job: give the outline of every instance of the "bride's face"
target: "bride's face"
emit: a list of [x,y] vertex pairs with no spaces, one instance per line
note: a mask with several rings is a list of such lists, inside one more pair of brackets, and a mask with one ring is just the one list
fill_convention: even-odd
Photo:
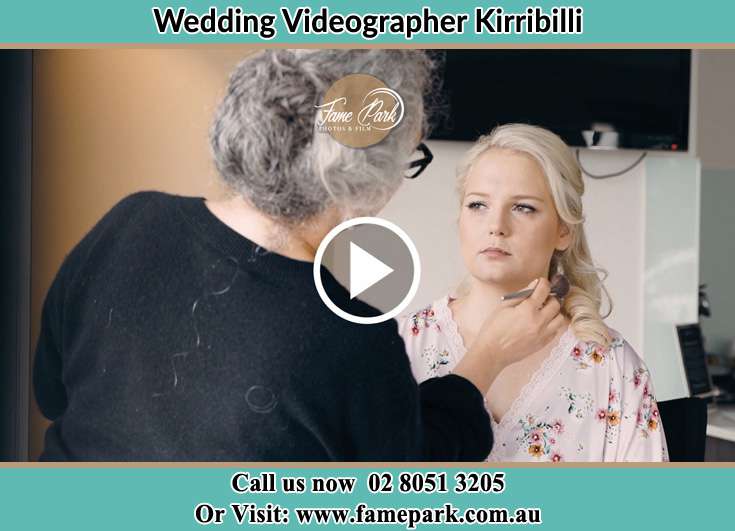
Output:
[[474,278],[482,282],[496,284],[508,290],[520,289],[536,278],[547,274],[553,251],[566,249],[570,240],[569,232],[559,218],[544,174],[538,163],[529,156],[504,149],[490,149],[477,159],[471,169],[466,180],[459,222],[461,252],[467,268]]

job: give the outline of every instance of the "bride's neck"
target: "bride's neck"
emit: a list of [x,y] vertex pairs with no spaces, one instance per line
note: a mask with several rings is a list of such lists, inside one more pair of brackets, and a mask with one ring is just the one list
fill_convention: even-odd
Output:
[[486,317],[500,306],[502,296],[508,293],[525,288],[528,283],[510,286],[480,282],[474,279],[467,293],[460,296],[451,303],[452,314],[467,347],[477,334]]

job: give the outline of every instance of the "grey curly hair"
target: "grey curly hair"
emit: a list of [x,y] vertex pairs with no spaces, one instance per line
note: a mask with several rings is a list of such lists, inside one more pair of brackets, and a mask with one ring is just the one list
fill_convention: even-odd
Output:
[[[436,79],[434,75],[436,60],[423,51],[410,50],[269,50],[249,56],[237,66],[231,76],[226,94],[216,112],[209,136],[217,171],[231,190],[247,199],[256,208],[279,223],[292,224],[304,222],[335,205],[343,217],[375,213],[388,201],[401,183],[405,165],[420,137],[426,130],[428,113],[424,108],[424,97]],[[335,81],[353,72],[374,75],[402,96],[406,112],[401,123],[381,142],[368,148],[358,149],[342,146],[329,135],[315,130],[316,108],[324,94]]]

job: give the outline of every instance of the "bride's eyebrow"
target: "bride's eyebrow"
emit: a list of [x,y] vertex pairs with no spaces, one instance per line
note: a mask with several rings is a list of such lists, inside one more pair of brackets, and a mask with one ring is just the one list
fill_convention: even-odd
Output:
[[541,198],[536,196],[530,195],[525,195],[521,194],[523,195],[516,195],[511,198],[514,200],[518,200],[529,199],[537,201],[542,203],[545,201]]
[[[527,200],[529,199],[537,201],[544,204],[544,199],[540,197],[532,195],[524,194],[520,194],[511,197],[512,200]],[[467,192],[464,197],[475,196],[483,197],[487,198],[491,195],[486,193],[481,192]]]

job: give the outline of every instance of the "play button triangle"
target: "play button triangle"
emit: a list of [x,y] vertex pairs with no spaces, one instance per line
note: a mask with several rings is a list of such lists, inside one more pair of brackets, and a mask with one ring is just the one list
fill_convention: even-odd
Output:
[[353,242],[350,242],[350,264],[349,269],[350,299],[354,298],[390,274],[394,271],[394,270]]

